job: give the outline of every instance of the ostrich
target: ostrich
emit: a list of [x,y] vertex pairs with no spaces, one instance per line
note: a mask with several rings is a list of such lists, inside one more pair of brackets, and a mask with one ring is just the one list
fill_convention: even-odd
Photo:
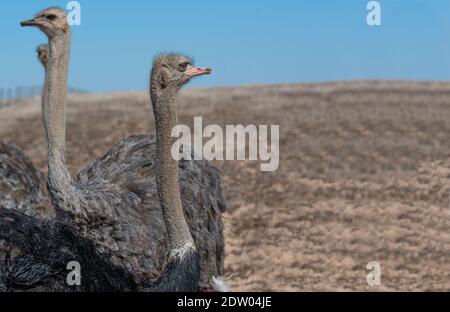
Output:
[[[50,218],[54,216],[54,211],[51,205],[46,188],[45,177],[43,173],[35,167],[31,161],[15,144],[0,142],[0,207],[7,208],[13,208],[23,212],[31,216],[38,216],[42,218]],[[47,60],[48,52],[46,45],[42,45],[37,48],[38,58],[44,66]],[[45,102],[45,86],[43,89],[42,102]]]
[[[177,285],[171,285],[171,282],[184,279],[190,279],[195,280],[195,274],[200,280],[200,262],[197,250],[184,216],[180,194],[177,161],[172,158],[171,151],[175,139],[171,137],[171,131],[177,124],[177,117],[176,96],[179,90],[193,77],[212,73],[210,68],[193,67],[191,60],[181,55],[169,54],[159,56],[154,62],[150,80],[150,92],[156,124],[157,140],[156,150],[157,158],[157,167],[156,171],[158,192],[169,239],[170,259],[166,272],[159,281],[167,279],[164,283],[159,282],[155,289],[160,290],[167,290],[172,289]],[[179,278],[172,278],[170,274],[175,274]],[[196,289],[198,285],[194,284],[192,290]]]
[[47,64],[48,56],[48,46],[44,44],[40,45],[39,45],[36,50],[38,58],[39,62],[40,61],[44,68],[45,69]]
[[[169,130],[158,127],[157,135],[143,135],[130,137],[115,145],[102,157],[94,162],[73,178],[69,174],[65,162],[65,120],[67,77],[70,46],[70,29],[63,9],[51,8],[37,14],[35,18],[29,21],[22,22],[22,26],[36,26],[45,33],[49,40],[49,55],[47,63],[47,99],[43,109],[48,142],[49,171],[48,184],[51,199],[56,210],[58,220],[74,225],[82,236],[94,242],[98,253],[109,257],[114,264],[133,273],[138,283],[159,278],[166,267],[171,268],[172,255],[181,253],[172,251],[186,244],[186,239],[192,235],[196,248],[188,249],[200,253],[200,280],[197,287],[201,290],[224,290],[218,276],[223,274],[224,247],[222,215],[227,206],[221,187],[221,180],[219,171],[205,160],[199,161],[178,161],[179,177],[171,177],[170,182],[178,181],[181,190],[181,205],[175,208],[182,207],[191,234],[187,235],[186,230],[180,223],[181,218],[172,218],[173,212],[166,213],[167,198],[180,196],[175,193],[168,193],[175,189],[163,179],[158,181],[157,177],[159,172],[167,170],[166,176],[174,175],[172,165],[159,170],[160,159],[161,154],[157,142],[160,137]],[[190,251],[188,261],[195,266],[195,253]],[[173,243],[177,239],[183,239],[181,243]],[[179,282],[180,287],[187,289],[183,283]],[[172,226],[168,221],[176,222],[176,226]],[[180,227],[177,232],[173,229]]]
[[[37,57],[39,61],[42,65],[44,69],[45,75],[45,77],[42,91],[41,102],[41,112],[43,112],[45,107],[45,103],[47,102],[47,95],[48,91],[47,84],[47,65],[49,52],[48,49],[48,45],[42,44],[36,48]],[[45,131],[47,132],[46,124],[45,121],[43,113],[42,114],[42,120]]]

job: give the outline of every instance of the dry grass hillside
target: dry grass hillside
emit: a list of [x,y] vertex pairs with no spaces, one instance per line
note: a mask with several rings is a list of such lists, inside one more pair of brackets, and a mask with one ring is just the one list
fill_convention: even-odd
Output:
[[[280,168],[272,173],[259,172],[259,163],[247,161],[227,161],[217,162],[224,175],[224,186],[230,207],[225,217],[227,250],[226,278],[233,291],[307,291],[450,290],[450,116],[450,83],[386,82],[379,81],[297,85],[263,86],[186,90],[179,99],[180,122],[192,126],[194,116],[203,116],[204,124],[280,124]],[[75,172],[106,151],[109,146],[127,135],[155,131],[147,93],[139,93],[76,95],[70,96],[68,116],[68,161],[71,171]],[[40,113],[40,100],[36,98],[0,108],[0,140],[15,141],[30,156],[39,168],[46,169],[46,147]],[[373,259],[381,263],[381,287],[369,287],[366,282],[366,264]]]

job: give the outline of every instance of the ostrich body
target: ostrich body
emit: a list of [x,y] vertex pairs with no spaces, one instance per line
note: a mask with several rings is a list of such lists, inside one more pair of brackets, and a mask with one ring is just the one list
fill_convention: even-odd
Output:
[[[176,123],[175,90],[163,98],[155,97],[155,88],[151,89],[157,128],[157,135],[132,136],[115,145],[101,158],[97,160],[72,179],[65,164],[65,121],[67,78],[70,44],[70,30],[63,10],[52,8],[39,13],[32,21],[23,22],[22,26],[34,26],[39,28],[49,37],[49,54],[47,64],[46,103],[42,106],[48,143],[49,168],[48,187],[58,220],[74,225],[82,237],[94,242],[97,252],[110,258],[112,263],[131,272],[138,284],[161,277],[159,285],[167,285],[161,288],[148,282],[147,290],[195,290],[191,284],[195,279],[197,253],[200,257],[200,281],[194,282],[199,289],[215,288],[214,278],[223,274],[224,243],[221,215],[226,209],[219,172],[208,161],[187,161],[173,162],[168,147],[172,142],[170,135],[172,127]],[[190,279],[181,278],[180,267],[192,267],[182,272],[192,275]],[[190,79],[184,74],[180,87]],[[155,66],[152,76],[152,87],[155,85]],[[161,113],[166,104],[173,109]],[[160,63],[154,62],[157,69]]]

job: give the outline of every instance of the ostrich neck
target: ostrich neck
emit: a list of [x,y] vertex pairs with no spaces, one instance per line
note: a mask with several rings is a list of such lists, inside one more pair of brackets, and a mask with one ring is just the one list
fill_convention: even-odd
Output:
[[65,160],[65,143],[66,103],[67,81],[70,47],[70,31],[65,32],[67,33],[49,39],[49,57],[47,63],[47,69],[44,95],[46,95],[43,105],[43,115],[48,143],[48,152],[49,184],[50,188],[63,195],[67,190],[67,186],[70,185],[70,176],[66,167]]
[[164,218],[169,235],[170,245],[172,252],[180,249],[188,245],[193,246],[193,240],[187,224],[185,220],[181,203],[178,175],[178,162],[172,158],[171,150],[175,140],[171,135],[172,130],[177,124],[177,115],[175,99],[174,95],[160,97],[152,97],[154,105],[153,106],[156,124],[157,142],[157,155],[158,163],[157,176],[158,190],[160,201],[164,216]]
[[48,131],[44,116],[45,106],[46,108],[48,90],[47,86],[48,76],[47,78],[48,73],[47,69],[47,65],[45,62],[44,67],[45,73],[44,78],[44,82],[42,91],[41,104],[42,120],[46,135],[47,138],[48,136]]

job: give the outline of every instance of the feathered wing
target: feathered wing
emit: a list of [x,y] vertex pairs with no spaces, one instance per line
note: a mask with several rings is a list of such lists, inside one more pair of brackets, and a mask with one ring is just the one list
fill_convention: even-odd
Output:
[[46,186],[46,178],[44,174],[35,167],[31,161],[15,144],[0,142],[0,207],[18,210],[28,215],[49,218],[53,217],[54,211],[50,202]]
[[[111,218],[111,233],[100,221],[98,228],[91,228],[85,232],[97,241],[106,240],[103,252],[111,254],[114,263],[126,268],[144,280],[155,279],[161,275],[167,263],[169,254],[168,237],[159,201],[156,183],[156,138],[153,134],[129,137],[112,147],[105,155],[80,172],[73,180],[78,190],[88,197],[112,194],[121,198],[122,202],[112,209],[110,203],[103,208],[99,206],[99,210],[108,209],[114,218]],[[224,250],[222,213],[228,208],[221,187],[220,172],[206,160],[196,161],[181,160],[179,164],[179,175],[182,203],[186,219],[201,258],[201,289],[208,289],[213,277],[223,275]],[[116,245],[117,237],[121,237],[121,246]]]

